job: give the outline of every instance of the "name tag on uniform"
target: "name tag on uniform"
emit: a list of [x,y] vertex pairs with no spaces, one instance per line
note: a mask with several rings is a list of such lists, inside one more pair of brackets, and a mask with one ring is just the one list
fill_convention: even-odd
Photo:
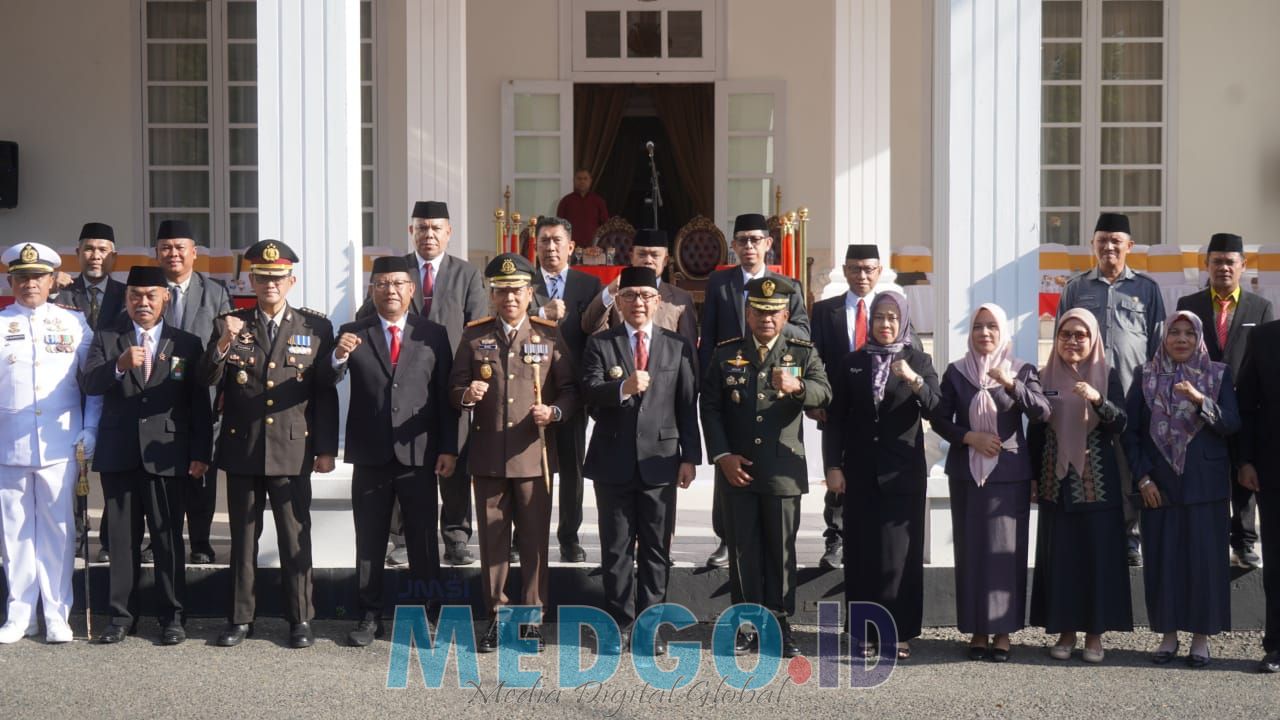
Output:
[[1258,324],[1257,323],[1251,322],[1247,323],[1241,323],[1241,327],[1254,327]]
[[490,338],[486,338],[479,341],[476,348],[481,351],[494,351],[498,350],[498,346],[496,340]]
[[181,380],[185,377],[186,362],[184,358],[178,357],[172,357],[170,373],[174,379]]
[[1057,397],[1059,394],[1059,392],[1055,390],[1045,390],[1043,394],[1047,397]]
[[1145,311],[1145,305],[1139,300],[1131,296],[1126,296],[1121,301],[1121,306],[1133,311],[1141,313]]
[[311,354],[312,350],[312,337],[308,335],[292,335],[288,342],[288,352],[291,354]]

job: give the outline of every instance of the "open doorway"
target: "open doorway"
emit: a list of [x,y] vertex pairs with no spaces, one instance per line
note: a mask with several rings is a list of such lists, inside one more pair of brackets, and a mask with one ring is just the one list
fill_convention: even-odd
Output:
[[696,215],[714,216],[714,85],[710,83],[689,84],[574,84],[574,168],[588,168],[594,179],[594,191],[602,196],[611,215],[621,215],[637,228],[654,227],[653,210],[647,201],[651,188],[646,142],[654,142],[654,159],[660,178],[663,204],[658,213],[658,227],[672,235]]

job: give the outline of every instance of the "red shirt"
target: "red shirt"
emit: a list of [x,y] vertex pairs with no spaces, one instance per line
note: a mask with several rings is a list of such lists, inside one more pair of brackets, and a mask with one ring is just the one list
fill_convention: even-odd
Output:
[[562,198],[558,205],[557,215],[569,221],[573,228],[572,239],[578,247],[593,247],[594,236],[599,225],[610,217],[604,199],[594,192],[589,192],[584,196],[572,192]]

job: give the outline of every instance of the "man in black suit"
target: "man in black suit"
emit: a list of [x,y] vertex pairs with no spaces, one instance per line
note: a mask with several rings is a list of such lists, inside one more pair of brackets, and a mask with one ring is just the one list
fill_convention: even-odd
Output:
[[183,605],[185,570],[182,534],[182,485],[205,475],[211,458],[212,418],[207,388],[199,379],[195,370],[203,351],[202,339],[162,322],[168,296],[166,279],[159,268],[138,266],[130,270],[126,302],[127,316],[95,333],[82,383],[85,394],[102,396],[105,421],[98,426],[101,444],[94,457],[94,468],[101,476],[111,531],[110,586],[111,624],[99,639],[106,644],[121,642],[137,623],[136,589],[140,574],[143,513],[150,519],[152,546],[155,558],[155,579],[161,615],[162,645],[177,645],[185,640]]
[[[88,222],[81,230],[77,251],[82,272],[73,279],[64,273],[57,273],[60,302],[73,306],[84,313],[90,329],[113,326],[124,307],[125,285],[109,277],[115,266],[116,254],[113,228],[109,225],[97,222]],[[91,529],[85,525],[83,510],[87,502],[88,497],[75,497],[75,521],[79,542],[85,542],[85,534]],[[97,562],[107,562],[109,558],[109,524],[104,513],[99,530],[100,549],[97,558]]]
[[[596,407],[595,425],[583,473],[595,482],[602,551],[606,607],[623,629],[623,646],[630,626],[646,608],[665,602],[670,552],[670,519],[675,513],[676,487],[687,488],[695,478],[695,466],[701,462],[694,350],[686,338],[653,322],[661,300],[655,271],[646,267],[628,267],[621,272],[617,298],[624,324],[590,337],[584,350],[583,369],[586,404]],[[666,642],[655,634],[655,654],[665,654]]]
[[[1266,547],[1280,547],[1277,531],[1280,527],[1280,452],[1276,448],[1276,439],[1280,434],[1280,373],[1275,372],[1275,358],[1280,357],[1280,321],[1273,321],[1256,327],[1249,337],[1240,375],[1236,383],[1243,429],[1237,436],[1237,481],[1256,495],[1261,534],[1278,541],[1274,546],[1265,536],[1261,540]],[[1280,561],[1273,559],[1262,567],[1266,610],[1265,630],[1262,643],[1265,655],[1259,666],[1261,672],[1280,673]]]
[[[452,231],[447,204],[439,201],[417,201],[413,208],[409,228],[416,250],[404,256],[410,266],[410,279],[414,284],[408,313],[422,315],[446,329],[452,353],[456,352],[464,328],[469,322],[489,316],[489,297],[479,270],[465,260],[447,253]],[[471,483],[466,473],[468,427],[464,418],[459,421],[458,434],[459,458],[452,475],[440,478],[440,534],[445,546],[444,560],[453,565],[467,565],[476,561],[466,546],[472,535]],[[396,548],[386,557],[389,565],[403,565],[407,558],[402,537],[395,537]],[[372,317],[377,312],[371,295],[357,312],[357,319]],[[392,535],[399,535],[402,524],[401,512],[393,512]]]
[[[571,224],[566,220],[553,216],[543,216],[536,224],[537,250],[540,268],[533,278],[534,298],[530,313],[558,323],[562,338],[569,349],[576,378],[582,365],[582,357],[587,337],[582,327],[582,314],[603,288],[595,276],[568,267],[574,248]],[[580,410],[555,427],[560,483],[558,496],[559,514],[557,530],[561,559],[566,562],[585,562],[586,556],[577,536],[582,520],[583,482],[582,473],[585,451],[586,413]]]
[[[768,269],[766,259],[772,240],[765,217],[759,214],[743,214],[736,217],[733,234],[733,246],[740,264],[736,267],[712,273],[706,287],[701,326],[701,337],[698,350],[699,367],[705,370],[716,346],[726,340],[745,337],[744,310],[747,283],[752,279],[767,278],[787,282],[791,280]],[[804,300],[799,292],[789,294],[789,320],[784,329],[785,337],[809,339],[809,322]],[[705,563],[711,567],[727,567],[728,560],[722,504],[717,491],[713,499],[713,529],[720,544]]]
[[[1205,329],[1204,338],[1211,360],[1228,363],[1234,378],[1239,378],[1248,341],[1253,329],[1273,319],[1273,308],[1269,300],[1241,288],[1241,279],[1246,268],[1243,241],[1239,235],[1219,233],[1212,236],[1206,255],[1205,261],[1210,280],[1209,288],[1178,299],[1177,311],[1190,310],[1199,316]],[[1262,561],[1254,549],[1258,536],[1255,520],[1255,494],[1242,485],[1232,482],[1232,512],[1230,541],[1233,563],[1246,568],[1259,568]]]
[[331,362],[340,375],[350,372],[352,397],[346,425],[345,460],[353,465],[352,496],[361,619],[347,638],[351,645],[363,647],[382,635],[384,558],[395,500],[402,512],[410,574],[431,592],[439,577],[439,555],[435,535],[437,523],[437,476],[451,477],[456,463],[458,414],[448,402],[448,381],[453,358],[445,328],[408,310],[413,295],[412,266],[404,257],[377,257],[370,277],[376,315],[341,326]]
[[[192,229],[184,220],[165,220],[158,225],[155,251],[157,260],[168,284],[170,298],[165,311],[165,323],[193,334],[204,340],[212,336],[215,318],[231,311],[230,294],[221,283],[194,269],[198,248]],[[190,544],[190,563],[195,564],[212,564],[216,558],[210,539],[217,496],[217,474],[215,468],[200,478],[193,478],[184,485],[187,531]]]

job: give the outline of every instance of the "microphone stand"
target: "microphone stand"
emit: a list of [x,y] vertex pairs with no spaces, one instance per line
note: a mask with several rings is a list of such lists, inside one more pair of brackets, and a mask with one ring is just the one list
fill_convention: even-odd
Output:
[[659,228],[659,209],[663,204],[660,188],[659,174],[656,168],[653,152],[651,150],[647,153],[651,172],[651,189],[649,197],[645,201],[651,206],[653,214],[653,221],[652,228],[656,229]]

